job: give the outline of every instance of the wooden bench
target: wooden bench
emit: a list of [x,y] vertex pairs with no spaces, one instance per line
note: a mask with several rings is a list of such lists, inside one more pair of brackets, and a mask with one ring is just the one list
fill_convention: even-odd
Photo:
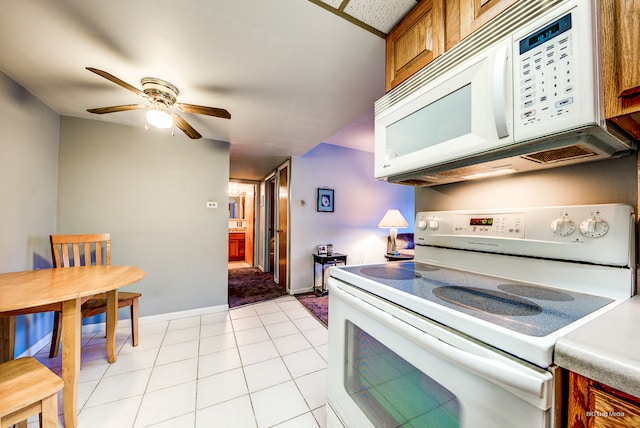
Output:
[[63,380],[32,357],[26,357],[13,360],[0,364],[0,428],[6,428],[14,425],[18,428],[27,428],[27,417],[40,413],[40,426],[44,428],[58,427],[58,406],[57,393],[63,388]]

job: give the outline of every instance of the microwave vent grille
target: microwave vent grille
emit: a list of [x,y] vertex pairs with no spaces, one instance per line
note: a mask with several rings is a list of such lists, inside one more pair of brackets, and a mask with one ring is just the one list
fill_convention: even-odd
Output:
[[579,145],[575,145],[571,146],[555,149],[547,150],[523,156],[522,158],[542,164],[559,162],[592,156],[596,156],[597,153]]
[[413,186],[419,186],[417,187],[424,186],[431,186],[439,183],[424,180],[417,178],[415,179],[409,179],[397,181],[392,182],[395,184],[399,184]]

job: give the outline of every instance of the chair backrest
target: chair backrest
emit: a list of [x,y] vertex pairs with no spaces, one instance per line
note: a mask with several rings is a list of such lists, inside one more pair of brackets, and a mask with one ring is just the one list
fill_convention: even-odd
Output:
[[103,233],[101,234],[52,235],[50,237],[54,267],[58,268],[63,267],[94,265],[110,265],[110,233]]

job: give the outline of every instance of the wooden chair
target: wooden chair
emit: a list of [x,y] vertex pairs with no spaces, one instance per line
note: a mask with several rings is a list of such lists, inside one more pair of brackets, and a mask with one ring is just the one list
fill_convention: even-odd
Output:
[[27,357],[13,360],[0,364],[0,428],[6,428],[15,424],[16,428],[27,428],[27,418],[39,412],[41,427],[46,428],[58,427],[58,406],[57,393],[63,388],[63,381],[48,369],[32,357]]
[[[64,268],[74,266],[99,265],[109,265],[111,257],[111,245],[109,232],[101,234],[55,235],[50,236],[54,268]],[[138,346],[138,299],[142,294],[135,292],[118,292],[118,308],[131,307],[131,329],[133,346]],[[86,318],[106,312],[106,292],[91,297],[81,305],[82,318]],[[55,310],[54,323],[50,352],[50,357],[57,357],[61,335],[61,310]]]

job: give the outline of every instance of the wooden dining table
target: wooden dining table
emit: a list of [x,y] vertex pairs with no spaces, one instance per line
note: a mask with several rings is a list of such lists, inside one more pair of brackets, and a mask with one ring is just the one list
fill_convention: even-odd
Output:
[[82,325],[81,308],[82,302],[92,295],[107,292],[106,333],[107,360],[111,363],[116,362],[115,341],[115,333],[118,315],[117,300],[118,288],[137,282],[146,275],[140,267],[108,265],[45,269],[0,274],[0,312],[7,312],[54,303],[62,303],[62,354],[63,406],[65,426],[69,428],[75,428],[77,424],[77,405],[78,379],[81,363],[81,329]]

